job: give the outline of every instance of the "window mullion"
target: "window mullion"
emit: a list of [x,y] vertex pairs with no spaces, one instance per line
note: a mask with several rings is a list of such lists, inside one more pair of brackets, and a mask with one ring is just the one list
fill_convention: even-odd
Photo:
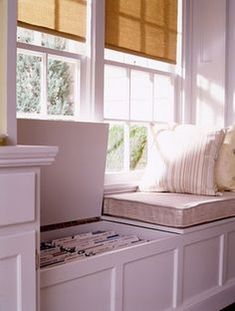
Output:
[[104,25],[104,20],[105,0],[99,0],[98,2],[93,0],[89,0],[87,8],[88,8],[87,41],[87,71],[86,76],[87,80],[86,101],[86,105],[90,105],[89,109],[86,109],[87,118],[91,119],[99,120],[103,120],[103,109],[104,69],[104,32],[105,34]]
[[131,118],[131,69],[128,69],[127,72],[128,72],[128,76],[129,90],[128,104],[129,106],[129,115],[128,117],[130,122]]
[[48,55],[47,53],[43,53],[42,60],[42,69],[41,86],[41,109],[40,113],[42,116],[46,116],[47,114],[47,87],[48,83],[47,79],[48,67]]
[[151,111],[152,117],[151,116],[152,121],[151,119],[152,123],[154,121],[155,105],[155,76],[152,72],[151,76],[152,90],[152,113]]
[[129,92],[128,104],[129,106],[129,114],[128,119],[129,117],[129,122],[125,124],[126,130],[125,151],[126,155],[125,153],[126,166],[125,168],[129,173],[130,167],[130,130],[131,112],[131,69],[128,69],[128,74]]
[[129,122],[125,122],[124,125],[124,171],[127,172],[129,171],[130,165],[130,135],[129,137],[130,124]]
[[[74,84],[75,86],[74,106],[74,114],[75,118],[78,118],[80,110],[81,102],[81,81],[79,72],[81,72],[81,64],[82,63],[78,62],[76,64],[76,72]],[[80,97],[79,95],[80,93]]]

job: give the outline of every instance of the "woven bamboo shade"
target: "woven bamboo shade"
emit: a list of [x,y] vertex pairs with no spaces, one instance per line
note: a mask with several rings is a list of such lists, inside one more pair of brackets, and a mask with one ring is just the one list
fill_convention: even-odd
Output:
[[61,36],[80,41],[85,41],[86,33],[86,0],[36,0],[38,1],[30,0],[18,0],[18,25],[23,27],[28,28],[42,32],[45,32]]
[[106,0],[106,6],[105,10],[106,14],[105,39],[105,44],[107,48],[155,59],[171,63],[176,63],[177,29],[177,0]]

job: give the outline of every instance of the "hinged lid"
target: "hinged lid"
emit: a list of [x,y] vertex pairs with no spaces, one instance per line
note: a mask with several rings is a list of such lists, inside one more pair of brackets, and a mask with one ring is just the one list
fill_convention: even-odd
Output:
[[108,130],[108,125],[101,123],[74,122],[66,121],[32,120],[18,119],[18,142],[22,144],[51,145],[58,146],[59,150],[56,160],[51,166],[43,167],[41,171],[41,225],[45,225],[65,222],[87,218],[96,217],[101,215],[104,181],[104,177]]

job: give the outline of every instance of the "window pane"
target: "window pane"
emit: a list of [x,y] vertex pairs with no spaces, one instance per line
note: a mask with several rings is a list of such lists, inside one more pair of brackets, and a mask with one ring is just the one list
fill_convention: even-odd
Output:
[[17,40],[18,42],[27,43],[33,45],[45,47],[53,49],[65,51],[73,53],[84,54],[85,54],[85,50],[86,46],[85,43],[57,36],[28,29],[20,27],[17,27]]
[[130,168],[131,170],[142,169],[146,166],[147,160],[147,142],[148,132],[147,127],[142,125],[132,124],[130,127]]
[[143,120],[150,121],[152,118],[152,113],[153,93],[153,87],[152,74],[145,72],[137,71],[132,69],[131,74],[131,119],[138,120]]
[[17,55],[17,112],[30,113],[40,113],[41,87],[41,72],[42,58],[39,56],[30,55],[19,53]]
[[162,75],[155,75],[154,88],[154,120],[156,121],[165,122],[169,122],[174,121],[174,86],[173,86],[171,77]]
[[43,46],[54,49],[59,50],[66,50],[67,44],[67,40],[64,38],[56,36],[50,35],[43,33],[42,32],[41,45]]
[[34,40],[34,32],[31,30],[23,28],[17,27],[17,41],[20,42],[32,44]]
[[74,115],[75,96],[76,80],[76,63],[50,58],[48,60],[48,103],[47,110],[48,114],[55,115]]
[[128,73],[127,69],[114,66],[106,65],[105,67],[104,96],[104,118],[128,119],[129,115],[129,84]]
[[112,123],[114,124],[110,124],[109,131],[108,146],[106,162],[106,171],[110,172],[121,171],[124,169],[124,125],[120,124],[118,124]]

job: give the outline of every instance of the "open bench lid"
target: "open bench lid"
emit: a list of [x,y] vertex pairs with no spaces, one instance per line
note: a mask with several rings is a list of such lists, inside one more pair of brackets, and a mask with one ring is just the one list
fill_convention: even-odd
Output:
[[59,147],[59,151],[55,161],[51,166],[46,166],[41,168],[41,225],[49,225],[101,216],[104,182],[104,178],[106,154],[108,131],[108,124],[96,123],[61,121],[35,120],[18,119],[18,143],[26,145],[50,145]]

